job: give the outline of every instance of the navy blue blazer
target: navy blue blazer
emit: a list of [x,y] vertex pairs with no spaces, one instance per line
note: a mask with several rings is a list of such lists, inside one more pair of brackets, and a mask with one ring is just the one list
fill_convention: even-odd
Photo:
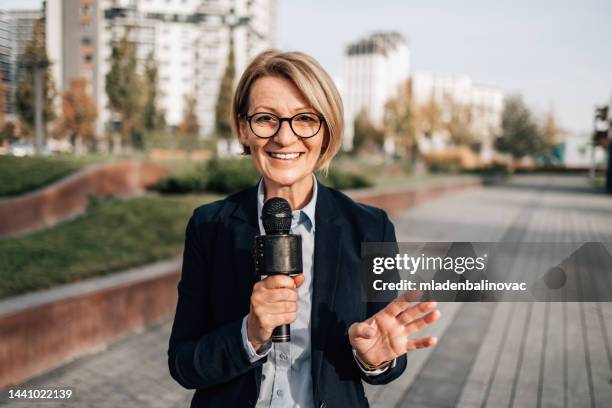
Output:
[[[243,346],[241,334],[242,318],[249,313],[252,288],[258,278],[255,274],[252,253],[254,237],[259,234],[255,186],[218,201],[198,207],[187,224],[181,280],[178,285],[178,302],[168,350],[168,361],[171,376],[185,388],[196,390],[190,407],[231,407],[254,406],[257,401],[264,359],[250,364]],[[406,366],[406,356],[399,357],[395,367],[377,376],[367,378],[356,364],[348,338],[348,328],[352,323],[365,320],[382,308],[384,304],[363,302],[361,298],[362,285],[359,270],[361,241],[396,242],[394,227],[383,210],[357,203],[342,193],[319,184],[315,220],[316,230],[315,237],[311,327],[312,380],[315,403],[320,407],[364,407],[368,405],[361,380],[373,384],[385,384],[400,376]]]

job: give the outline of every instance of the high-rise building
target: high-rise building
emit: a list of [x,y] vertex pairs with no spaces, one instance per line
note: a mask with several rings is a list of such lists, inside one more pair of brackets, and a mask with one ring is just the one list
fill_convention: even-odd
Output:
[[495,134],[499,131],[505,96],[501,89],[493,86],[486,86],[474,83],[472,79],[466,75],[440,74],[428,72],[417,72],[412,75],[412,91],[413,99],[416,104],[425,104],[433,100],[441,110],[442,120],[448,119],[452,106],[460,105],[470,110],[471,118],[471,129],[476,139],[481,145],[480,156],[483,161],[490,161],[493,156],[493,143]]
[[23,75],[22,73],[25,68],[20,65],[19,60],[25,50],[27,43],[32,39],[34,27],[43,17],[43,13],[42,9],[29,9],[25,10],[13,10],[7,11],[11,18],[13,37],[13,47],[12,54],[14,74],[13,75],[13,80],[15,84],[21,80]]
[[31,40],[35,24],[40,20],[43,15],[42,10],[0,10],[0,74],[5,86],[5,112],[11,115],[15,113],[14,100],[18,82],[22,79],[24,68],[20,63],[20,58],[24,51],[28,41]]
[[409,79],[410,65],[410,52],[407,42],[402,35],[396,32],[378,32],[349,45],[346,49],[344,59],[344,74],[342,79],[345,116],[345,132],[343,144],[345,150],[352,150],[354,131],[354,119],[362,112],[366,114],[371,122],[376,125],[382,125],[384,114],[384,108],[386,101],[395,96],[401,83]]
[[10,102],[10,98],[12,87],[11,76],[12,78],[12,60],[13,38],[11,19],[10,15],[6,11],[0,10],[0,79],[4,94],[4,105],[3,103],[5,113],[12,113],[12,105]]
[[100,135],[112,121],[105,89],[105,78],[110,69],[112,48],[127,31],[130,41],[135,43],[141,70],[151,52],[158,65],[160,99],[159,106],[164,112],[168,126],[177,126],[183,118],[186,97],[195,97],[201,136],[212,133],[215,123],[214,114],[221,80],[227,63],[231,36],[234,46],[236,73],[240,74],[252,57],[274,44],[276,0],[47,0],[47,48],[56,85],[60,91],[65,91],[73,78],[84,77],[91,81],[91,93],[98,106],[99,114],[96,129]]

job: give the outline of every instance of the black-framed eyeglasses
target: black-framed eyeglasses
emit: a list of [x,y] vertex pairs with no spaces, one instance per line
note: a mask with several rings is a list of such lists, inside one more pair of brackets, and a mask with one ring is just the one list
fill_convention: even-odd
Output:
[[243,115],[247,121],[252,132],[259,138],[270,138],[275,136],[278,132],[283,122],[287,120],[291,129],[295,135],[301,138],[311,138],[318,134],[324,121],[324,116],[314,113],[299,113],[291,117],[280,117],[272,113],[266,112],[258,112],[251,115]]

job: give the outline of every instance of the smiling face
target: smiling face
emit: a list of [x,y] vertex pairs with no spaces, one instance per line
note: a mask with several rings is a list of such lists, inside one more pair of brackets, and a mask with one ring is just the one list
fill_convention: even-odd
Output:
[[[239,133],[240,142],[249,148],[256,167],[265,180],[267,188],[292,188],[311,184],[311,177],[320,156],[325,136],[325,126],[323,125],[317,134],[311,138],[303,139],[295,135],[287,122],[282,122],[281,126],[275,136],[265,139],[259,137],[254,134],[246,120],[240,120]],[[280,117],[291,117],[299,113],[317,113],[307,102],[298,89],[291,81],[280,77],[267,76],[257,79],[250,88],[248,116],[261,112],[268,112]],[[271,118],[263,118],[264,121]]]

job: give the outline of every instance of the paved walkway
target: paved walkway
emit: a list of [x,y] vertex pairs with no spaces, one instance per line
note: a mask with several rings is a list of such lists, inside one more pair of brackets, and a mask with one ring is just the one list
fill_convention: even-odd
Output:
[[[435,349],[411,352],[407,370],[401,378],[385,387],[368,387],[367,392],[373,407],[450,407],[608,407],[612,400],[612,304],[584,303],[527,303],[471,304],[448,303],[440,305],[443,316],[429,331],[441,337]],[[533,176],[515,179],[507,185],[467,191],[423,204],[394,218],[400,241],[612,241],[612,197],[591,193],[582,177]],[[67,402],[8,402],[8,407],[188,407],[192,393],[175,384],[168,375],[165,356],[171,323],[168,321],[143,333],[131,336],[113,345],[106,351],[85,357],[25,384],[20,388],[72,388],[75,396]]]

